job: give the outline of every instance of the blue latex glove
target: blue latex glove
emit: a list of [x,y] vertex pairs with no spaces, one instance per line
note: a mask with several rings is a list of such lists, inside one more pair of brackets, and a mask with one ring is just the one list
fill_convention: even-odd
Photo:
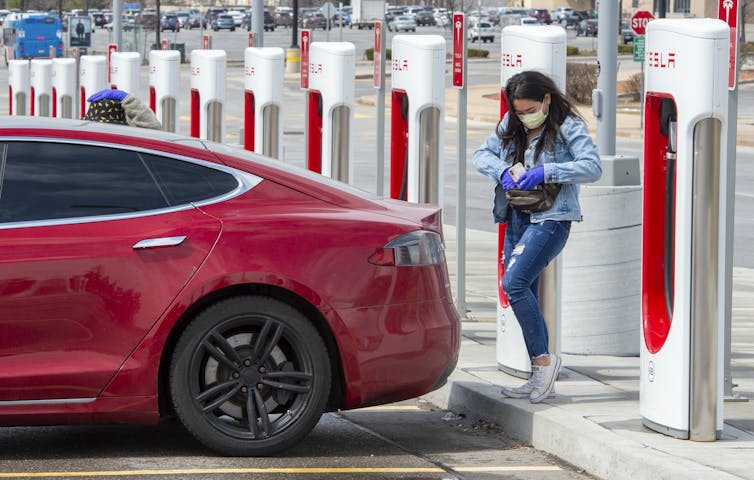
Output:
[[532,190],[539,184],[543,183],[544,179],[544,166],[538,166],[533,168],[526,171],[519,179],[518,183],[519,189],[524,190]]
[[114,100],[122,102],[128,94],[127,92],[120,90],[106,89],[100,91],[93,94],[88,98],[87,97],[87,102],[97,102],[101,100],[108,99]]
[[510,175],[509,168],[506,168],[501,176],[501,184],[503,189],[507,190],[512,189],[516,189],[518,188],[515,182]]

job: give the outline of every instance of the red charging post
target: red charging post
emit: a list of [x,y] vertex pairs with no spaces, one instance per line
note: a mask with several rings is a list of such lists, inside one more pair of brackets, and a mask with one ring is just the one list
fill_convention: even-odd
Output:
[[209,34],[204,34],[202,38],[202,48],[206,50],[211,48],[211,38]]
[[381,88],[382,78],[382,68],[383,64],[382,59],[382,46],[383,22],[375,22],[374,27],[374,44],[373,67],[373,82],[374,88],[378,89]]
[[111,58],[112,53],[118,52],[118,48],[117,44],[108,44],[107,63],[107,83],[110,84],[111,82],[111,76],[110,72]]
[[310,30],[301,30],[301,47],[300,86],[301,89],[308,89],[309,81],[309,58]]
[[738,0],[719,0],[718,18],[726,22],[730,28],[730,48],[729,55],[728,86],[731,91],[736,88],[736,72],[738,63],[737,29],[738,7]]
[[455,13],[453,16],[453,45],[452,68],[452,83],[453,87],[460,88],[464,87],[465,72],[464,71],[465,62],[464,61],[466,53],[465,44],[465,15],[462,13]]
[[168,43],[167,39],[162,39],[161,42],[161,50],[166,51],[164,50],[168,50]]

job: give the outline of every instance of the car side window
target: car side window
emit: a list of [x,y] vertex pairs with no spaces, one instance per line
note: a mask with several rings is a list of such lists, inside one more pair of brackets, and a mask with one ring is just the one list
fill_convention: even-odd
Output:
[[170,204],[175,205],[187,204],[191,202],[197,202],[222,195],[232,191],[239,186],[238,180],[231,174],[189,162],[147,154],[140,154],[162,189]]
[[0,185],[0,222],[34,221],[131,213],[168,207],[168,201],[136,152],[96,146],[41,142],[7,142],[3,176]]

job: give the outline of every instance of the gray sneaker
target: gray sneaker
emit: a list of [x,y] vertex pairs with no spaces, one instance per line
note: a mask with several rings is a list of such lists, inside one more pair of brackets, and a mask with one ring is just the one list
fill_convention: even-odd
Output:
[[[532,366],[532,373],[527,382],[520,386],[516,387],[510,387],[504,386],[501,390],[502,395],[509,398],[530,398],[535,386],[541,383],[542,371],[543,367],[537,366]],[[549,393],[549,397],[555,397],[554,389]]]
[[540,366],[539,369],[538,379],[532,390],[530,397],[531,403],[540,403],[550,396],[554,389],[554,384],[558,374],[561,365],[561,361],[560,357],[554,354],[550,354],[550,365],[546,366]]

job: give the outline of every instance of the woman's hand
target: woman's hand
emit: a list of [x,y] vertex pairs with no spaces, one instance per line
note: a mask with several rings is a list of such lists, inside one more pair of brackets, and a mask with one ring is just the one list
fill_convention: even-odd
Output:
[[501,184],[504,190],[516,189],[518,187],[515,182],[512,178],[509,171],[510,168],[506,168],[501,176]]
[[[544,179],[544,167],[541,165],[528,170],[519,178],[518,183],[518,188],[522,190],[532,190],[539,184],[543,183]],[[502,176],[505,177],[505,174]]]

